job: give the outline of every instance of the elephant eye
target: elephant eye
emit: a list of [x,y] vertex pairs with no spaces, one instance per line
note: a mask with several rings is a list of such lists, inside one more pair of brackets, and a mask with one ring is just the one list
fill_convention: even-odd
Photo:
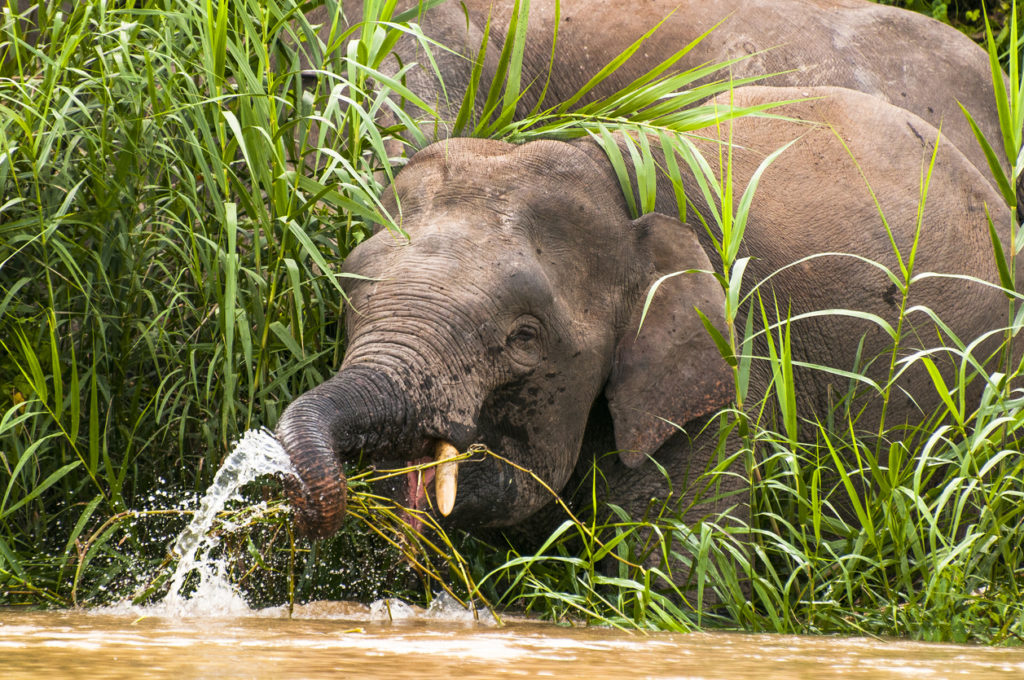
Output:
[[540,335],[540,328],[537,319],[530,318],[518,320],[517,324],[506,340],[506,344],[511,348],[524,349],[528,347],[538,339]]

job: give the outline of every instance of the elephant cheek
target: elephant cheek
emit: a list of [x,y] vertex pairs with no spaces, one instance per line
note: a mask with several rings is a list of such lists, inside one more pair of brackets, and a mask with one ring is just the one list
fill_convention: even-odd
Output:
[[[530,517],[562,492],[577,464],[592,403],[600,389],[600,384],[570,384],[568,372],[542,372],[543,381],[517,385],[494,395],[481,409],[479,430],[484,442],[495,455],[480,474],[480,501],[472,506],[467,502],[459,514],[489,528],[511,527]],[[460,481],[460,498],[466,493]],[[583,376],[595,373],[583,370]]]
[[[519,440],[502,437],[487,447],[490,452],[480,459],[468,461],[460,465],[459,495],[453,513],[449,518],[455,525],[468,529],[476,527],[491,529],[513,527],[527,519],[540,509],[549,505],[564,486],[570,475],[575,457],[570,458],[552,448],[531,446]],[[566,459],[565,464],[551,465],[556,460]]]

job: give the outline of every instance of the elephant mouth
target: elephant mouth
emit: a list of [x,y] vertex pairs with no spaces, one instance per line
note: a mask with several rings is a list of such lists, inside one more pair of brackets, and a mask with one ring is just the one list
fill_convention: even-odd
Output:
[[422,532],[423,522],[420,518],[420,513],[428,511],[430,504],[428,497],[428,487],[432,484],[436,471],[432,468],[419,468],[433,461],[429,457],[407,462],[407,467],[419,469],[412,469],[405,474],[407,501],[405,505],[407,509],[403,516],[403,520],[417,533]]
[[426,456],[406,462],[406,467],[411,468],[405,475],[407,506],[406,520],[415,531],[421,531],[423,524],[420,515],[433,509],[445,517],[451,513],[457,498],[459,462],[455,460],[460,454],[455,446],[444,440],[438,440],[435,445],[433,457]]

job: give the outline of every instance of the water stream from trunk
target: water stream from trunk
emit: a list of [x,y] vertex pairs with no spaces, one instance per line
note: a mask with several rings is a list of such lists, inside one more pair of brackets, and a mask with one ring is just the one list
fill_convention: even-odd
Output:
[[[173,552],[179,559],[176,569],[170,579],[170,588],[162,601],[148,608],[148,613],[177,617],[196,616],[244,615],[250,613],[249,605],[228,578],[226,564],[212,555],[220,540],[210,532],[217,514],[223,510],[228,502],[238,497],[242,487],[264,475],[276,475],[295,474],[286,452],[270,431],[260,429],[247,431],[224,461],[190,522],[173,543]],[[186,581],[193,573],[198,580],[194,589],[189,593],[184,592]]]
[[[172,551],[179,559],[175,570],[169,579],[170,587],[162,600],[151,605],[137,606],[126,603],[109,608],[111,612],[133,612],[139,615],[176,618],[249,616],[254,614],[242,594],[229,578],[227,563],[216,554],[220,533],[232,530],[231,525],[221,522],[216,533],[211,532],[218,514],[224,510],[229,502],[240,498],[240,492],[245,485],[264,475],[297,475],[286,452],[272,433],[266,430],[250,430],[244,434],[221,466],[188,525],[173,542]],[[468,609],[442,591],[426,610],[411,606],[393,597],[376,601],[368,608],[368,617],[374,621],[427,620],[454,622],[475,622],[494,625],[496,620],[489,611]]]

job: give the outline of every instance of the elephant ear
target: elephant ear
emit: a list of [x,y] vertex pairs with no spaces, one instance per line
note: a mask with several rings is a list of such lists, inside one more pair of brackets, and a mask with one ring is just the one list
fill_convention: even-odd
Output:
[[[699,309],[721,333],[725,328],[725,296],[721,286],[711,274],[690,272],[662,280],[644,316],[644,297],[633,311],[626,331],[617,346],[613,367],[605,391],[613,421],[616,443],[621,460],[630,467],[635,467],[656,450],[685,423],[714,412],[730,403],[733,395],[731,371],[695,310]],[[694,269],[712,271],[709,260],[691,227],[663,214],[650,213],[634,221],[642,251],[649,254],[656,272],[650,283],[667,274]]]

